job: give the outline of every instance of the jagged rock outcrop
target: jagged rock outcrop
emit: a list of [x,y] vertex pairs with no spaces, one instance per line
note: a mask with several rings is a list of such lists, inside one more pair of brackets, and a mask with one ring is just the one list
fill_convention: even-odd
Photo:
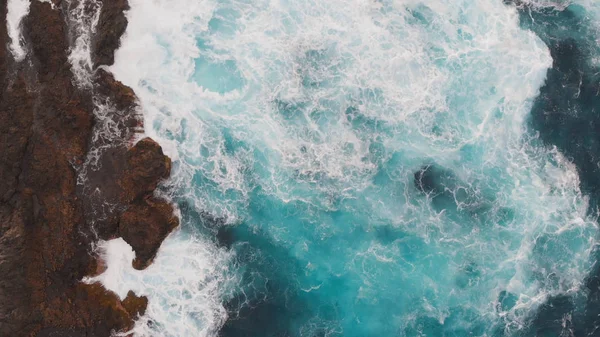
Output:
[[[22,31],[28,52],[25,61],[15,62],[7,48],[6,1],[0,4],[0,148],[0,336],[109,336],[112,331],[125,331],[131,328],[136,317],[145,311],[147,300],[130,292],[124,301],[98,284],[83,284],[81,278],[99,271],[98,262],[90,248],[97,239],[109,239],[122,235],[134,248],[138,256],[134,266],[142,269],[150,263],[163,239],[179,223],[170,204],[153,196],[156,185],[170,174],[170,161],[155,142],[144,139],[130,148],[141,127],[133,91],[114,79],[110,73],[100,70],[94,72],[92,89],[76,86],[68,57],[70,31],[65,18],[69,4],[60,0],[54,0],[55,9],[47,2],[32,1],[29,14],[22,21]],[[126,0],[104,1],[94,44],[92,58],[96,66],[112,64],[113,54],[127,25],[123,10],[128,8]],[[108,136],[102,134],[102,121],[94,115],[95,97],[110,107],[102,118],[110,118],[117,127],[115,133]],[[91,152],[96,163],[90,164]]]
[[169,158],[165,156],[159,144],[149,138],[144,138],[134,145],[127,153],[126,167],[120,183],[123,191],[122,200],[126,204],[147,197],[153,193],[161,179],[168,178],[171,168],[171,162]]
[[136,201],[122,214],[119,225],[119,234],[126,242],[130,244],[136,253],[136,257],[132,265],[137,269],[144,269],[151,263],[159,248],[161,243],[166,237],[179,223],[177,217],[173,215],[173,209],[171,205],[161,200],[150,197],[149,198]]
[[163,154],[161,147],[150,138],[144,138],[128,151],[125,171],[120,183],[123,192],[122,197],[122,204],[129,204],[129,208],[120,216],[118,233],[130,245],[136,253],[136,258],[133,263],[134,267],[138,269],[143,269],[149,265],[156,254],[161,243],[172,230],[179,225],[179,221],[173,212],[173,207],[163,200],[153,197],[153,193],[160,181],[169,176],[171,168],[171,160]]
[[114,60],[114,52],[119,47],[120,39],[127,27],[127,20],[124,13],[129,7],[127,0],[103,1],[103,7],[98,20],[97,33],[93,42],[93,62],[95,67],[102,65],[113,64]]

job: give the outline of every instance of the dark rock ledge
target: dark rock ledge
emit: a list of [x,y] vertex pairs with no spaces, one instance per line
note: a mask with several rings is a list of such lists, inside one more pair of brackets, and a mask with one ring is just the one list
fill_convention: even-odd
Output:
[[[114,79],[111,74],[103,70],[95,70],[92,88],[81,88],[75,85],[67,54],[73,31],[68,25],[68,2],[60,0],[53,0],[56,10],[46,2],[32,1],[30,12],[22,21],[22,30],[28,55],[24,61],[16,63],[7,48],[6,1],[0,2],[0,336],[110,336],[112,332],[126,331],[131,328],[136,317],[145,311],[148,300],[131,293],[123,301],[100,285],[81,283],[82,278],[97,273],[102,265],[92,251],[93,244],[99,239],[108,239],[121,236],[132,245],[137,255],[134,265],[139,270],[149,265],[162,241],[179,223],[171,205],[153,195],[159,181],[169,176],[171,163],[157,143],[147,138],[131,146],[142,125],[137,112],[136,98],[132,90]],[[93,37],[92,58],[95,67],[112,64],[115,50],[127,24],[123,11],[128,8],[127,0],[98,0],[104,2],[96,32]],[[110,135],[101,134],[102,122],[94,116],[94,99],[109,102],[106,114],[118,125],[117,132]]]

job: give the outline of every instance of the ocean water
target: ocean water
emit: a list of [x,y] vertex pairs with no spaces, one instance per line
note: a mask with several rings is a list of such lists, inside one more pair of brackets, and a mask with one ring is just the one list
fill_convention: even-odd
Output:
[[99,244],[110,268],[95,280],[124,297],[129,289],[150,298],[148,313],[137,322],[134,333],[143,336],[597,336],[598,316],[597,219],[600,185],[597,151],[600,141],[597,125],[600,55],[598,48],[600,7],[593,2],[521,1],[517,5],[501,0],[305,0],[130,0],[129,25],[111,70],[117,78],[133,88],[140,99],[148,135],[158,140],[174,161],[172,177],[159,192],[178,204],[183,225],[165,241],[153,265],[143,272],[131,269],[132,251],[122,239]]

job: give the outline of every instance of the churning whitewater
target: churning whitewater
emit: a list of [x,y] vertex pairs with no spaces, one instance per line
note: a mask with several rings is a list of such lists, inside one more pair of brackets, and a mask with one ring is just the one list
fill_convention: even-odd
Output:
[[[554,146],[529,119],[555,56],[535,29],[524,25],[521,19],[539,8],[548,12],[565,10],[569,3],[519,1],[520,8],[501,0],[152,0],[130,0],[127,30],[111,70],[119,80],[133,88],[141,101],[147,133],[159,142],[174,161],[173,177],[160,191],[178,204],[183,226],[164,242],[154,263],[144,272],[132,269],[133,251],[122,239],[100,243],[109,269],[95,279],[124,298],[130,289],[149,298],[149,309],[134,328],[136,336],[532,336],[539,313],[554,298],[580,295],[593,265],[598,228],[594,212],[589,212],[590,196],[581,191],[577,164],[563,146]],[[599,7],[582,1],[574,12],[595,25]],[[571,336],[570,315],[560,315],[561,328],[543,336]]]

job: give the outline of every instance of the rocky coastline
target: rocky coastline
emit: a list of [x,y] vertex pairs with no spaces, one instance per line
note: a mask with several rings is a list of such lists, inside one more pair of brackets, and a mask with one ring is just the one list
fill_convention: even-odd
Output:
[[124,13],[128,8],[127,0],[103,0],[95,29],[91,37],[91,86],[78,85],[69,60],[69,51],[75,39],[67,16],[76,1],[54,0],[50,3],[32,0],[29,12],[20,23],[27,56],[23,61],[15,61],[8,47],[10,39],[6,26],[7,0],[0,3],[0,113],[0,336],[109,336],[116,332],[126,332],[132,328],[136,318],[145,312],[147,299],[131,293],[123,301],[100,285],[83,283],[82,278],[100,273],[103,267],[94,252],[96,241],[121,237],[131,245],[136,253],[134,268],[143,269],[150,264],[163,240],[179,223],[172,205],[154,194],[157,185],[170,175],[171,162],[157,143],[148,138],[138,140],[143,129],[135,94],[102,68],[114,63],[114,53],[128,24]]

